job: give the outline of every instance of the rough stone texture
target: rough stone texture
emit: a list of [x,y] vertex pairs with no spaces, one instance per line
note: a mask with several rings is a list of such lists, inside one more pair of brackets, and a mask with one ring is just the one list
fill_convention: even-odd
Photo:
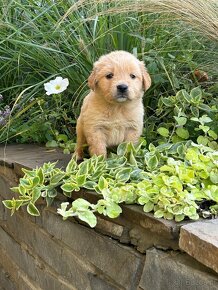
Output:
[[[9,262],[11,259],[6,257],[3,253],[8,253],[13,257],[13,261],[20,272],[25,272],[28,281],[37,281],[37,277],[40,277],[40,281],[36,285],[28,289],[38,289],[36,287],[40,287],[40,289],[94,289],[134,289],[138,282],[143,266],[145,257],[141,255],[134,250],[118,243],[118,242],[103,236],[88,228],[68,220],[64,222],[52,209],[44,209],[40,218],[31,217],[22,210],[11,217],[9,211],[5,210],[1,221],[0,242],[2,258],[0,260]],[[8,194],[9,188],[6,181],[1,178],[0,183],[4,197]],[[23,284],[21,278],[23,277],[20,273],[18,283]],[[7,266],[8,271],[13,267]]]
[[58,161],[57,166],[62,167],[66,166],[70,159],[71,159],[71,155],[63,154],[61,150],[57,148],[48,149],[48,148],[42,146],[26,144],[20,144],[22,145],[15,144],[17,145],[8,145],[5,150],[4,146],[0,146],[0,155],[1,165],[7,164],[7,166],[14,167],[14,164],[18,166],[17,170],[19,170],[19,167],[35,168],[36,166],[40,166],[47,162],[54,162]]
[[5,269],[0,264],[0,288],[1,290],[5,290],[9,289],[12,290],[16,290],[16,286],[14,282],[11,279],[11,277],[9,273],[5,271]]
[[[23,243],[19,244],[13,237],[0,228],[1,243],[0,260],[2,262],[2,266],[7,270],[16,282],[17,288],[20,289],[32,290],[39,289],[52,289],[71,290],[75,289],[72,285],[65,280],[60,274],[53,269],[48,267],[45,262],[35,255],[27,245]],[[9,288],[6,290],[10,290]]]
[[[100,230],[104,229],[104,233],[109,235],[119,240],[124,243],[130,243],[135,246],[140,253],[145,253],[148,248],[155,246],[166,249],[179,249],[178,240],[179,234],[179,230],[182,225],[190,222],[175,223],[177,222],[160,219],[156,219],[152,214],[148,213],[144,213],[141,206],[135,205],[122,205],[122,215],[112,221],[105,217],[103,219],[100,215],[99,218],[100,224],[97,224],[96,229]],[[93,203],[95,203],[99,196],[93,192],[82,190],[73,194],[74,199],[80,197],[84,198]],[[115,227],[110,225],[111,221],[115,225],[119,225],[119,234],[114,234]],[[118,229],[116,227],[116,232]]]
[[213,220],[197,222],[193,224],[182,226],[179,243],[181,249],[182,249],[199,261],[205,265],[211,268],[218,273],[218,219]]
[[140,283],[140,289],[147,290],[207,290],[218,290],[218,276],[211,271],[207,268],[195,261],[194,259],[183,253],[172,251],[165,252],[155,249],[151,249],[146,251],[146,260],[145,265]]
[[[177,223],[154,218],[152,214],[145,214],[140,206],[132,205],[123,205],[123,213],[119,218],[112,220],[100,215],[98,217],[98,223],[96,229],[91,229],[79,220],[71,218],[65,221],[56,213],[56,209],[60,204],[60,200],[56,201],[52,207],[46,209],[43,201],[37,204],[41,213],[41,217],[33,217],[27,214],[25,207],[11,217],[9,211],[5,209],[1,201],[5,199],[11,199],[14,194],[10,191],[10,187],[15,186],[22,175],[21,167],[33,168],[45,162],[59,160],[58,166],[65,166],[69,159],[70,155],[64,155],[59,151],[53,150],[49,151],[42,147],[29,145],[15,145],[7,147],[5,156],[4,151],[0,149],[0,289],[9,290],[88,290],[188,290],[213,290],[218,289],[217,274],[199,263],[188,255],[175,250],[179,250],[179,232],[182,225],[182,234],[185,235],[187,226],[195,226],[199,223]],[[84,197],[92,202],[96,202],[98,197],[95,193],[82,190],[74,194],[74,198]],[[210,246],[215,246],[218,238],[213,234],[214,239]],[[148,249],[154,246],[168,251]],[[209,230],[210,234],[215,231],[214,227]],[[218,256],[214,250],[213,255]],[[204,235],[209,236],[205,231]]]

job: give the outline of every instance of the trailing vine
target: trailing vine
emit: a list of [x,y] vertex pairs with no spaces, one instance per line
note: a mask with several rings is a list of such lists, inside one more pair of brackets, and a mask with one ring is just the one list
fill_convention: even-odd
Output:
[[206,200],[214,202],[209,209],[212,214],[216,215],[218,211],[218,152],[208,147],[195,144],[190,141],[173,144],[164,144],[156,147],[152,145],[147,149],[143,138],[138,146],[134,146],[130,143],[124,143],[118,146],[117,154],[112,153],[108,159],[95,156],[82,162],[78,165],[72,158],[64,171],[55,167],[56,163],[45,163],[42,167],[32,170],[23,169],[25,175],[20,180],[19,185],[11,189],[19,194],[19,198],[3,201],[4,205],[11,210],[12,214],[22,206],[27,206],[28,213],[36,216],[40,214],[36,204],[37,200],[42,197],[46,199],[47,205],[51,205],[60,190],[67,197],[73,197],[73,192],[78,191],[82,188],[93,190],[99,194],[100,198],[96,204],[92,204],[81,198],[74,200],[69,208],[69,202],[63,202],[57,212],[65,219],[72,216],[76,216],[87,223],[93,228],[96,224],[95,212],[113,218],[117,217],[122,213],[121,203],[129,204],[136,203],[142,205],[145,212],[154,212],[154,216],[158,218],[173,219],[180,221],[187,217],[195,220],[199,218],[199,202]]

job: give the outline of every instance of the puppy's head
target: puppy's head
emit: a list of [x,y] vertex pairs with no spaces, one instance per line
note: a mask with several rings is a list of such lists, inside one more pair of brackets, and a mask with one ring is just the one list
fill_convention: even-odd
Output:
[[129,53],[125,51],[115,51],[101,57],[98,61],[94,63],[94,67],[92,72],[88,80],[89,87],[96,92],[96,95],[103,98],[110,103],[131,101],[135,99],[139,99],[143,97],[143,92],[149,88],[151,84],[151,80],[149,75],[145,68],[144,63],[139,61],[136,57]]

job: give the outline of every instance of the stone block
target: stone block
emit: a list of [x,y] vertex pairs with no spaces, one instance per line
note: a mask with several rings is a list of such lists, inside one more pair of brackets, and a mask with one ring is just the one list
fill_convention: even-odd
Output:
[[[13,258],[20,263],[19,266],[24,270],[28,267],[30,275],[34,275],[33,279],[35,279],[36,267],[35,263],[38,265],[37,270],[46,271],[53,273],[52,276],[57,277],[66,282],[66,284],[72,285],[72,289],[90,289],[90,284],[87,273],[97,274],[94,266],[88,263],[85,259],[81,260],[76,253],[71,251],[64,245],[54,238],[28,219],[23,218],[19,213],[8,219],[8,223],[4,226],[4,230],[14,237],[22,247],[22,251],[17,251],[12,254]],[[41,282],[44,278],[43,289],[60,289],[60,285],[56,286],[54,284],[55,281],[48,279],[51,277],[45,277],[42,272],[39,276]],[[5,242],[3,247],[8,250],[13,247],[13,244],[9,247],[4,239],[1,243]],[[30,262],[29,253],[33,258]],[[53,284],[56,288],[52,288]],[[18,223],[20,227],[17,227]]]
[[20,244],[16,241],[9,235],[0,227],[0,245],[1,249],[0,254],[0,264],[8,274],[12,277],[17,289],[22,290],[54,290],[58,289],[63,290],[75,290],[75,287],[62,277],[44,261],[34,254],[31,250],[26,244],[22,243]]
[[218,219],[211,220],[204,221],[196,222],[192,224],[183,226],[181,229],[179,243],[180,248],[199,261],[203,264],[209,267],[218,273]]
[[157,290],[218,290],[218,277],[215,273],[199,263],[195,260],[186,254],[174,251],[169,251],[165,252],[154,248],[146,251],[146,260],[141,279],[140,284],[138,289],[149,290],[153,289]]
[[57,214],[50,209],[45,209],[42,214],[42,221],[41,223],[44,229],[57,239],[59,239],[82,258],[87,260],[103,272],[103,273],[125,289],[134,289],[135,285],[137,285],[138,281],[144,262],[145,256],[140,254],[132,248],[123,245],[112,239],[99,234],[93,229],[88,228],[79,224],[74,223],[70,220],[63,221]]
[[71,155],[63,154],[62,150],[58,148],[49,149],[45,147],[32,144],[14,144],[7,147],[4,151],[4,147],[0,147],[0,160],[12,167],[13,167],[13,163],[17,165],[17,168],[19,171],[18,167],[35,168],[42,165],[46,162],[54,162],[58,161],[57,166],[62,167],[67,165],[71,158]]
[[[132,289],[137,282],[138,275],[141,271],[143,263],[143,257],[141,258],[139,254],[130,248],[125,247],[110,239],[101,236],[94,231],[81,225],[75,224],[69,221],[62,221],[61,217],[46,211],[46,215],[42,214],[44,230],[20,213],[8,218],[8,222],[4,229],[16,238],[22,244],[28,245],[29,250],[46,262],[52,268],[56,270],[58,274],[71,283],[77,289],[89,289],[90,283],[87,273],[89,273],[95,276],[104,276],[106,281],[108,280],[118,288],[122,286],[127,287],[124,289]],[[50,234],[46,232],[47,230]]]

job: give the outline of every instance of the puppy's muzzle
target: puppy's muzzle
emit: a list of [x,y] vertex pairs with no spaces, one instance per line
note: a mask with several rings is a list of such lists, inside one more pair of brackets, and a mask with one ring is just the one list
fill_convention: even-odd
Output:
[[116,98],[118,102],[123,102],[127,100],[128,98],[128,85],[124,84],[121,84],[117,85],[117,94]]

